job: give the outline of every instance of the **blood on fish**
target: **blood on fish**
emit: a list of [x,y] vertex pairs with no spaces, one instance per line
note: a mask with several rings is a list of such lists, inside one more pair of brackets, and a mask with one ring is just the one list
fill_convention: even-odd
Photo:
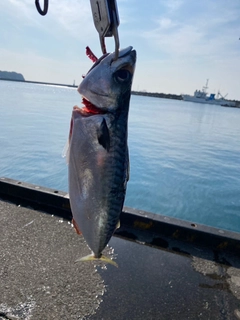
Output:
[[72,135],[73,127],[73,120],[71,117],[70,125],[69,138],[69,142],[70,140]]
[[82,100],[82,104],[84,104],[84,107],[81,109],[86,113],[95,115],[93,114],[102,114],[106,113],[102,110],[98,108],[89,101],[87,99],[83,98]]
[[93,53],[89,47],[87,45],[86,50],[86,55],[95,63],[98,59]]
[[[91,102],[84,98],[82,98],[82,104],[85,106],[81,108],[77,107],[79,106],[74,106],[73,109],[73,111],[77,111],[78,112],[83,116],[88,116],[100,114],[104,114],[107,112],[103,110],[102,110],[91,103]],[[70,128],[70,135],[69,135],[71,138],[73,127],[73,122],[71,119]]]
[[72,219],[72,223],[75,230],[78,235],[81,235],[82,234],[78,227],[78,226],[74,219]]

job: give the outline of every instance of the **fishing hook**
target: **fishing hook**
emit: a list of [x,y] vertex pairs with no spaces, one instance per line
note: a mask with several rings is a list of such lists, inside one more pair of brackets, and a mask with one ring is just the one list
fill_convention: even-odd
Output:
[[48,8],[48,0],[44,0],[44,6],[42,11],[41,7],[39,3],[39,0],[35,0],[35,3],[37,10],[39,13],[40,14],[43,16],[47,14]]

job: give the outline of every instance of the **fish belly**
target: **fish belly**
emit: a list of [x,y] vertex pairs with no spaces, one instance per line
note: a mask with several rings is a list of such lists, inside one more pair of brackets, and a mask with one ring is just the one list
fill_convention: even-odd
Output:
[[109,241],[116,228],[123,205],[125,196],[128,162],[128,152],[126,138],[120,130],[119,134],[111,122],[107,124],[113,131],[109,130],[110,138],[110,143],[107,150],[105,145],[99,144],[99,128],[102,123],[103,116],[94,116],[89,118],[79,117],[74,120],[73,128],[70,146],[69,163],[69,189],[70,201],[73,217],[89,246],[96,256],[100,256],[102,251]]

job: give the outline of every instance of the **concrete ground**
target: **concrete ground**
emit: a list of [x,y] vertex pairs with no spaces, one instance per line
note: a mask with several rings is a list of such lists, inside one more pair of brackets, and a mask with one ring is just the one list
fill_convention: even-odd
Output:
[[240,319],[240,258],[229,253],[217,258],[210,252],[204,252],[195,256],[186,252],[183,248],[179,248],[179,254],[115,237],[111,239],[107,254],[114,257],[119,267],[117,268],[111,265],[94,266],[93,262],[74,263],[76,259],[90,253],[82,237],[77,235],[69,222],[58,217],[28,208],[16,205],[6,201],[0,201],[0,319],[23,320],[63,320],[73,319],[108,320],[157,320],[184,320],[189,319],[232,320]]

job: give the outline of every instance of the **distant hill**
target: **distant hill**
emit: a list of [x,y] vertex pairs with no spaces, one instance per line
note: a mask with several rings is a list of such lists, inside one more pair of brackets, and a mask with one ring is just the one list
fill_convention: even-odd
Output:
[[21,81],[25,81],[25,80],[22,74],[14,72],[2,71],[0,69],[0,79],[14,80]]
[[152,93],[154,92],[138,91],[132,91],[132,94],[135,95],[147,96],[160,98],[171,99],[179,100],[183,100],[182,96],[180,95],[172,94],[156,93],[158,92]]

